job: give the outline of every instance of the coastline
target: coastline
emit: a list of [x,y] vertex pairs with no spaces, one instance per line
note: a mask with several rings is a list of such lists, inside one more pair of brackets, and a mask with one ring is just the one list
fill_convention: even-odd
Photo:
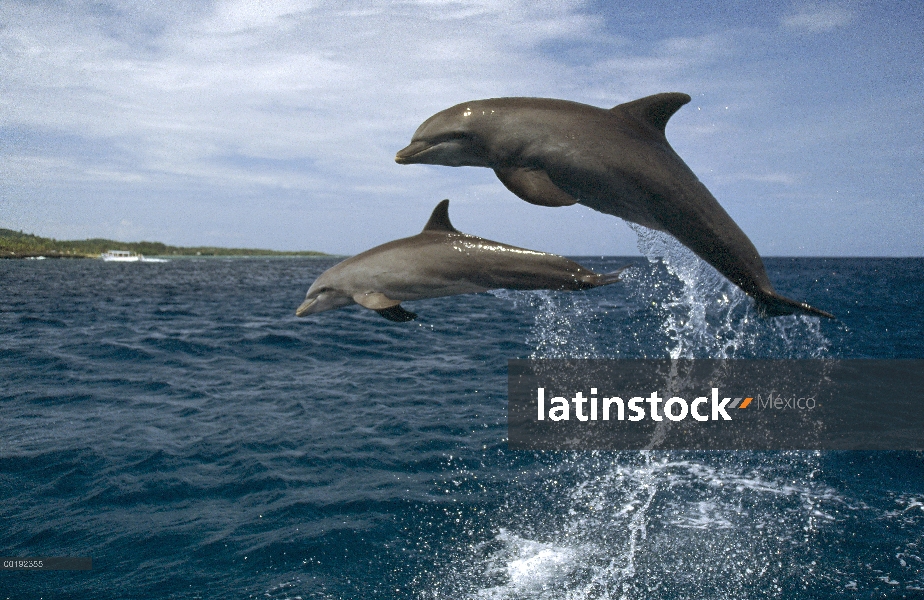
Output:
[[112,250],[123,250],[152,258],[205,257],[316,257],[323,258],[333,256],[322,252],[306,250],[302,251],[283,251],[249,248],[230,248],[206,246],[186,247],[172,246],[158,242],[124,242],[100,238],[83,240],[62,241],[7,229],[0,228],[0,259],[84,258],[98,259],[102,253]]

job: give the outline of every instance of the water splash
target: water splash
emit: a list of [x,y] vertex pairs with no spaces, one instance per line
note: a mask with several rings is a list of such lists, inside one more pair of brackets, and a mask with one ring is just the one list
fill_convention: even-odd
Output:
[[541,596],[555,581],[567,576],[576,566],[576,559],[581,555],[577,549],[552,543],[543,543],[523,538],[502,528],[490,543],[481,544],[477,550],[487,551],[484,575],[498,584],[476,590],[477,597],[495,599],[510,598],[511,594],[522,597]]
[[529,359],[552,358],[604,358],[605,351],[598,342],[598,309],[585,295],[556,293],[543,290],[534,291],[494,290],[490,292],[495,296],[512,302],[517,309],[528,310],[534,314],[532,327],[526,339],[526,344],[534,349],[529,355]]
[[[830,355],[831,342],[822,331],[821,319],[802,315],[768,318],[759,317],[749,298],[713,268],[667,234],[633,225],[639,236],[638,244],[648,261],[625,270],[620,284],[583,292],[565,293],[542,291],[525,292],[502,290],[491,291],[495,296],[512,302],[517,309],[533,315],[533,323],[525,342],[533,349],[528,358],[821,358]],[[624,265],[608,264],[604,271]]]
[[[534,524],[519,533],[507,526],[480,548],[483,583],[467,590],[466,596],[482,598],[565,598],[569,599],[670,597],[677,598],[779,597],[783,590],[799,590],[815,570],[811,542],[819,527],[824,527],[841,501],[831,490],[812,482],[820,461],[814,453],[774,453],[755,458],[757,453],[681,454],[646,450],[634,453],[551,453],[542,457],[563,457],[548,476],[574,482],[541,499],[548,512],[567,515],[553,529],[537,532]],[[626,271],[623,286],[611,286],[607,302],[581,295],[543,292],[494,292],[535,315],[527,340],[533,358],[809,358],[827,356],[830,344],[815,317],[792,316],[769,319],[759,317],[748,296],[669,235],[633,225],[647,264]],[[542,490],[519,489],[516,495],[544,495]],[[789,562],[778,560],[781,553],[789,553]]]
[[786,592],[807,593],[816,583],[815,574],[830,577],[816,566],[818,538],[830,533],[835,514],[846,510],[844,499],[813,476],[818,472],[812,457],[799,452],[742,456],[723,452],[707,462],[694,453],[598,453],[551,453],[543,455],[549,461],[536,484],[519,489],[509,501],[507,518],[533,511],[528,525],[501,526],[495,535],[474,547],[463,577],[425,597],[441,598],[538,599],[588,600],[593,599],[786,597]]
[[648,308],[644,317],[654,316],[660,327],[667,355],[671,358],[818,358],[828,354],[830,341],[821,333],[820,318],[801,315],[772,318],[759,317],[750,300],[740,289],[672,237],[665,233],[630,224],[638,235],[638,248],[647,258],[651,268],[634,270],[626,277],[639,304]]

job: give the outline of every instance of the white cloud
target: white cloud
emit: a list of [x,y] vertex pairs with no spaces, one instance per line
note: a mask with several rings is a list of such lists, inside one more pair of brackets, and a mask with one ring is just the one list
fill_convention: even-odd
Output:
[[[672,120],[667,137],[704,181],[723,183],[719,200],[740,213],[749,210],[740,182],[786,186],[821,185],[792,156],[830,161],[830,153],[807,154],[816,142],[845,129],[835,118],[844,111],[857,114],[849,102],[822,111],[812,104],[813,64],[780,67],[776,44],[782,42],[775,22],[762,31],[690,26],[658,14],[659,30],[645,39],[580,2],[422,0],[345,3],[278,2],[5,4],[0,47],[0,226],[23,227],[38,220],[34,198],[56,204],[47,211],[73,235],[99,235],[92,215],[106,214],[111,199],[130,199],[117,208],[143,206],[147,212],[125,215],[144,237],[174,243],[199,243],[199,232],[215,232],[211,242],[280,247],[311,247],[336,252],[355,252],[392,237],[409,222],[417,229],[439,198],[452,198],[454,219],[465,224],[466,209],[473,211],[470,232],[508,242],[557,252],[617,253],[634,251],[634,239],[613,240],[616,219],[588,211],[539,209],[513,198],[487,170],[397,166],[392,159],[421,121],[436,111],[468,99],[507,95],[561,97],[605,107],[662,90],[687,91],[695,100]],[[787,29],[824,31],[853,22],[850,11],[814,4],[783,20]],[[787,94],[805,103],[792,107],[779,99]],[[881,131],[881,121],[870,120],[868,130]],[[795,183],[785,173],[800,173]]]
[[722,183],[737,182],[748,182],[779,185],[780,186],[790,187],[800,184],[800,176],[791,173],[781,172],[762,173],[758,172],[746,172],[744,173],[730,173],[714,177],[714,180]]
[[785,27],[794,30],[814,33],[827,32],[850,24],[854,16],[851,11],[836,6],[812,4],[804,7],[794,14],[783,18],[782,22]]
[[[300,188],[309,193],[325,185],[334,193],[396,188],[393,156],[423,117],[450,104],[487,95],[549,95],[563,87],[581,87],[591,97],[596,89],[611,89],[604,78],[590,86],[578,71],[575,76],[557,77],[561,70],[539,47],[549,40],[576,40],[603,36],[600,18],[584,14],[579,3],[541,2],[387,2],[341,7],[292,2],[218,2],[208,14],[170,8],[135,16],[131,4],[114,6],[110,20],[102,19],[91,5],[17,6],[0,36],[0,46],[7,48],[0,58],[5,104],[0,123],[71,139],[55,153],[69,154],[69,167],[47,175],[70,183],[98,179],[166,185],[191,178],[215,188]],[[280,172],[259,159],[303,159],[324,176]],[[108,153],[83,156],[80,140],[108,147]],[[143,41],[130,20],[159,23]],[[14,179],[26,179],[34,169],[17,170],[15,160],[6,171]],[[626,59],[624,69],[648,59]],[[240,158],[232,165],[220,164],[229,155]]]
[[[578,36],[594,23],[551,2],[547,6],[514,3],[502,8],[491,4],[383,4],[359,14],[352,10],[287,3],[217,3],[214,13],[186,23],[163,16],[167,29],[157,36],[153,51],[144,51],[109,36],[89,12],[21,11],[1,35],[7,48],[2,65],[12,109],[3,122],[94,138],[125,138],[141,169],[189,171],[192,166],[223,153],[278,157],[309,156],[319,160],[344,159],[366,145],[366,158],[387,132],[394,134],[390,145],[401,146],[404,131],[428,110],[457,100],[461,94],[473,95],[504,88],[525,93],[541,84],[542,58],[531,73],[522,71],[523,55],[550,36]],[[370,146],[368,133],[374,129],[377,139]],[[418,109],[422,99],[431,106]]]

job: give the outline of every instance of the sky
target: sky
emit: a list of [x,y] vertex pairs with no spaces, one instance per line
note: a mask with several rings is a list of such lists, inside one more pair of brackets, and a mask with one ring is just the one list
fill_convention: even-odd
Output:
[[638,254],[636,234],[617,218],[582,207],[548,208],[530,205],[506,190],[489,169],[395,164],[394,156],[429,115],[464,101],[509,95],[560,98],[606,107],[663,91],[687,92],[694,98],[668,122],[667,139],[765,256],[924,256],[924,3],[901,1],[806,3],[801,2],[551,1],[428,0],[373,2],[99,2],[30,2],[0,0],[0,227],[61,239],[91,238],[353,254],[390,240],[417,234],[440,199],[450,198],[450,218],[460,231],[519,246],[573,256]]

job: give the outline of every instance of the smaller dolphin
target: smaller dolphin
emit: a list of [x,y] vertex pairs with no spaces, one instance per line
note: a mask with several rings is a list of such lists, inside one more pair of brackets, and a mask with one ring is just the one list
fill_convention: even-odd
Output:
[[412,237],[391,241],[343,261],[321,274],[308,290],[305,301],[296,309],[296,316],[301,317],[354,304],[374,310],[387,319],[399,322],[414,320],[417,315],[402,308],[400,302],[479,292],[503,288],[519,290],[582,290],[615,283],[621,271],[605,274],[597,274],[561,256],[515,247],[459,232],[450,224],[447,199],[437,205],[422,232]]

